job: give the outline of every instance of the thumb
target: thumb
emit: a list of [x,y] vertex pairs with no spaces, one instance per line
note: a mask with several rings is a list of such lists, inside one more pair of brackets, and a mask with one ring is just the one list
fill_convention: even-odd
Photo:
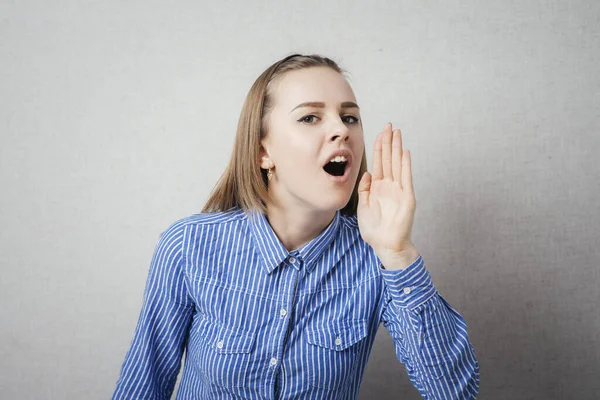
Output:
[[359,205],[364,206],[369,206],[369,200],[371,181],[371,175],[369,172],[365,172],[362,177],[359,183],[358,187]]

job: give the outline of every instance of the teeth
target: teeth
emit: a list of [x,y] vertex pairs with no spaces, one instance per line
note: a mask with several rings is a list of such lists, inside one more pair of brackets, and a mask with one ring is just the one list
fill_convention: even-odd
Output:
[[345,156],[336,156],[329,161],[332,162],[347,162],[347,160]]

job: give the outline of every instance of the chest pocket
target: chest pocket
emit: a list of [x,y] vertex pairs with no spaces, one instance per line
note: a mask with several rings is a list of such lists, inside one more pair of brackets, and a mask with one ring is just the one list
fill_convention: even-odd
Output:
[[214,384],[225,387],[239,387],[246,385],[246,379],[251,367],[251,356],[256,340],[256,333],[226,326],[222,322],[216,321],[203,317],[200,322],[196,331],[200,340],[199,352],[196,362],[197,366],[208,379]]
[[310,365],[307,365],[309,382],[311,386],[329,390],[334,390],[342,387],[346,379],[351,375],[360,346],[359,342],[367,336],[367,320],[346,320],[333,322],[331,324],[308,329],[305,333],[305,338],[307,345]]

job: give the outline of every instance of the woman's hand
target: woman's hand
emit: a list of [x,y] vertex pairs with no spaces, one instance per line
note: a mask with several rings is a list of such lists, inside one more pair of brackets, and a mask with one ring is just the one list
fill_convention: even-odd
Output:
[[404,269],[417,258],[419,254],[411,240],[411,235],[416,207],[416,202],[412,180],[410,150],[403,151],[401,133],[399,129],[392,131],[392,126],[389,122],[377,137],[374,144],[372,175],[368,172],[364,173],[359,184],[359,202],[357,212],[360,234],[367,243],[372,246],[386,269]]

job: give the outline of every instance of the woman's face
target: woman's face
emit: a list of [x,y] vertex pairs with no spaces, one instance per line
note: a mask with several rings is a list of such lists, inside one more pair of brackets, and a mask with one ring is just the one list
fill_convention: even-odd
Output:
[[[274,177],[269,183],[269,191],[281,207],[298,207],[318,211],[334,211],[343,208],[349,200],[357,179],[364,149],[364,141],[360,114],[354,94],[346,79],[339,73],[328,67],[312,67],[286,73],[279,81],[274,82],[271,92],[274,106],[267,118],[268,133],[261,143],[261,167],[268,169],[270,159],[274,166]],[[344,162],[329,164],[324,170],[324,166],[330,162],[332,154],[338,150],[347,151],[347,166]],[[343,173],[341,177],[332,176]]]

